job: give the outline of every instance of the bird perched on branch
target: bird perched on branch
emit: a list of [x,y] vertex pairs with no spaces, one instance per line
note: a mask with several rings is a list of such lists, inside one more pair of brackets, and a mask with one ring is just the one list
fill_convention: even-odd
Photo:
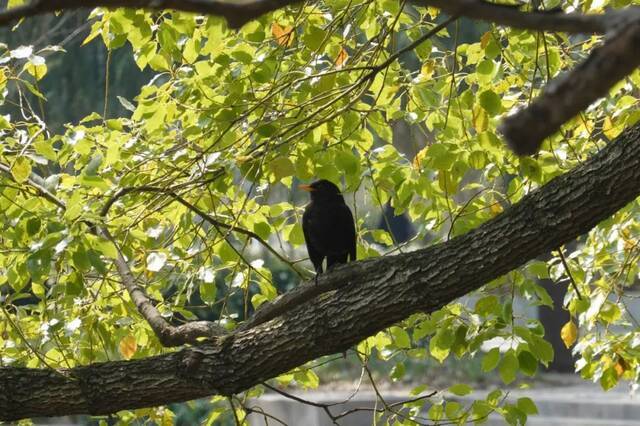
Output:
[[310,192],[311,201],[305,208],[302,227],[309,256],[317,274],[323,273],[323,260],[327,258],[327,271],[335,264],[345,263],[356,260],[356,232],[352,214],[337,186],[328,180],[320,180],[308,185],[300,185],[300,189]]

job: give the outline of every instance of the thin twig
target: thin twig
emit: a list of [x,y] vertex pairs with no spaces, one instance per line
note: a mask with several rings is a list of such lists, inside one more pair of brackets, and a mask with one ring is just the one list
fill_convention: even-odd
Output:
[[563,252],[562,247],[559,247],[557,250],[558,253],[566,273],[569,278],[571,284],[579,299],[582,300],[582,296],[579,290],[578,289],[577,284],[572,274]]

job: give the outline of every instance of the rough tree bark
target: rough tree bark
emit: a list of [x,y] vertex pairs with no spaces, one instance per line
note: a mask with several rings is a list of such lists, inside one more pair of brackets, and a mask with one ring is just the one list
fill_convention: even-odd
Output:
[[585,163],[525,197],[517,204],[473,231],[447,242],[410,253],[354,263],[340,267],[320,279],[320,284],[334,283],[338,289],[295,307],[278,317],[247,330],[242,330],[206,345],[185,348],[177,352],[139,360],[94,364],[61,371],[20,368],[0,368],[0,420],[85,413],[102,414],[123,410],[189,400],[214,394],[230,395],[244,390],[320,356],[343,351],[367,337],[417,312],[431,312],[515,268],[587,232],[640,195],[640,125],[635,125]]

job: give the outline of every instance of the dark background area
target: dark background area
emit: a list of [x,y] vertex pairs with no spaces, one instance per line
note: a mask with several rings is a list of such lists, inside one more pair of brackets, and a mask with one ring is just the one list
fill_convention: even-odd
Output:
[[[107,62],[107,50],[99,37],[84,46],[80,46],[90,32],[91,23],[87,19],[90,10],[66,12],[58,16],[51,14],[29,18],[15,28],[7,27],[0,28],[0,42],[5,43],[10,51],[20,46],[32,46],[35,54],[46,46],[56,45],[61,47],[67,52],[43,52],[48,69],[46,76],[37,84],[49,102],[43,103],[45,119],[50,130],[57,133],[63,130],[64,123],[76,123],[82,118],[95,111],[102,115],[104,108]],[[120,116],[129,114],[118,101],[117,96],[121,96],[131,101],[139,93],[140,87],[148,82],[154,74],[148,70],[141,71],[133,60],[133,56],[129,44],[112,52],[109,67],[109,95],[106,118]],[[18,114],[18,110],[5,104],[2,113]],[[15,88],[10,85],[9,100],[16,100]],[[31,104],[35,107],[38,103],[35,97],[29,94]],[[0,2],[0,8],[6,7],[6,0]]]

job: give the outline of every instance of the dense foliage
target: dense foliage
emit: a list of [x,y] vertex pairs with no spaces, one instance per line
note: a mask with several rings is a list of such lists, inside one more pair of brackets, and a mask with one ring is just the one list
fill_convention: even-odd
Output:
[[[126,9],[93,11],[91,32],[84,43],[104,43],[109,53],[130,44],[138,68],[154,73],[135,99],[118,98],[128,114],[113,119],[94,113],[53,133],[42,115],[42,103],[66,108],[41,93],[40,85],[47,76],[49,58],[65,57],[54,45],[38,52],[29,46],[1,46],[0,73],[4,107],[21,113],[0,116],[1,146],[0,235],[0,365],[63,368],[100,361],[145,357],[165,351],[122,287],[112,261],[121,249],[143,286],[169,320],[178,323],[199,317],[217,320],[231,330],[261,304],[310,275],[300,223],[304,198],[295,183],[324,177],[340,184],[356,216],[359,259],[380,256],[454,238],[502,212],[529,192],[575,166],[639,119],[640,72],[636,71],[602,100],[546,141],[538,156],[517,158],[505,147],[495,129],[500,117],[529,102],[550,79],[582,60],[601,38],[537,33],[454,20],[433,31],[447,19],[436,10],[389,0],[328,0],[273,12],[233,32],[222,19],[175,12],[152,13]],[[572,319],[561,329],[564,342],[574,346],[579,374],[609,389],[623,379],[637,381],[640,374],[640,335],[630,309],[628,290],[640,277],[640,207],[637,200],[577,242],[490,283],[475,295],[429,315],[416,315],[355,347],[363,365],[373,358],[384,361],[390,380],[402,380],[408,360],[480,359],[483,372],[497,370],[505,385],[533,375],[554,358],[541,323],[513,300],[524,300],[528,306],[551,305],[551,299],[538,280],[570,278],[573,283],[564,300]],[[414,415],[429,402],[428,418],[464,423],[496,411],[515,424],[537,411],[528,398],[506,403],[503,391],[496,390],[468,407],[446,398],[409,404]],[[402,244],[376,225],[386,204],[412,221],[417,235]],[[313,389],[320,381],[313,369],[301,368],[275,381]],[[571,8],[589,13],[640,1],[573,1]],[[157,421],[171,421],[170,409],[139,411]],[[116,244],[95,233],[95,224],[106,224]],[[210,412],[209,422],[231,414],[227,405]],[[450,392],[461,395],[472,391],[468,384],[451,384]],[[430,386],[412,377],[417,395]],[[395,419],[411,425],[411,417]],[[550,9],[561,2],[544,2]]]

